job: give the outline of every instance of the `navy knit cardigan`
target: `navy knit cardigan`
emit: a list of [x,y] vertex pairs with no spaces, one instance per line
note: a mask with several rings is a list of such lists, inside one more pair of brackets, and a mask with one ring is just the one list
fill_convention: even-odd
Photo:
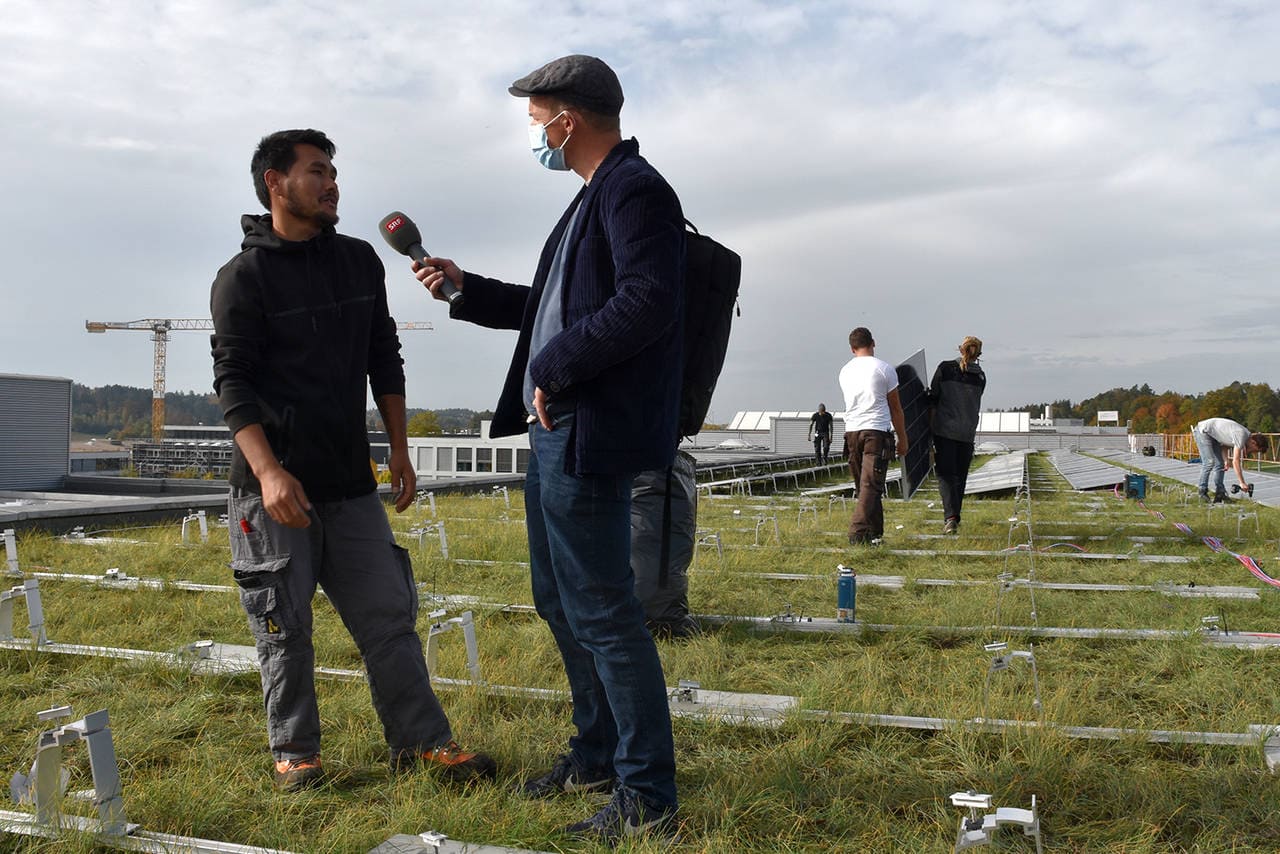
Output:
[[572,395],[575,405],[573,451],[566,466],[578,474],[621,474],[665,467],[671,463],[676,446],[682,359],[685,246],[683,214],[676,193],[640,153],[634,137],[615,146],[566,210],[544,246],[531,288],[466,272],[463,284],[466,299],[450,315],[491,328],[520,330],[517,343],[491,426],[491,437],[514,435],[527,429],[526,406],[521,398],[533,324],[553,257],[576,206],[582,205],[566,253],[561,310],[563,330],[548,342],[531,364],[533,382],[554,398],[558,394]]

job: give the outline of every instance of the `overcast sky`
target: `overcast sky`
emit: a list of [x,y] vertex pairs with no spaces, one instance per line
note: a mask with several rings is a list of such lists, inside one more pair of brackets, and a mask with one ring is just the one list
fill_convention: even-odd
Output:
[[[545,237],[579,186],[577,176],[544,171],[528,153],[525,102],[507,95],[506,85],[549,59],[572,52],[599,55],[616,68],[626,93],[622,128],[678,191],[688,219],[744,256],[741,306],[711,416],[726,421],[738,409],[842,409],[836,378],[852,326],[870,326],[882,357],[896,362],[923,346],[932,367],[970,333],[985,340],[988,409],[1139,384],[1196,393],[1238,380],[1277,383],[1280,165],[1280,3],[1259,2],[794,2],[619,0],[531,5],[526,2],[79,2],[0,0],[0,248],[0,372],[66,376],[85,384],[150,385],[151,343],[143,332],[85,333],[84,320],[207,317],[211,278],[240,245],[239,215],[258,210],[247,167],[258,138],[277,128],[314,126],[337,142],[342,231],[373,241],[387,266],[390,301],[396,319],[432,321],[435,331],[402,333],[410,406],[490,408],[495,404],[515,336],[449,321],[375,232],[379,218],[398,207],[419,222],[427,248],[477,272],[528,283]],[[169,344],[168,389],[210,391],[211,365],[206,334],[182,331]]]

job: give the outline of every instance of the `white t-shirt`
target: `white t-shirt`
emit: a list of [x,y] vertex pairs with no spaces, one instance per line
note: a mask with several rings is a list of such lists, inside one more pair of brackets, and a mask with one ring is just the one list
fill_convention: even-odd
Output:
[[898,387],[897,373],[890,364],[874,356],[856,356],[843,367],[838,376],[845,400],[844,427],[846,432],[865,430],[892,431],[892,422],[886,395]]
[[1197,423],[1196,429],[1215,439],[1222,445],[1234,448],[1243,448],[1250,436],[1248,428],[1230,419],[1222,418],[1210,418]]

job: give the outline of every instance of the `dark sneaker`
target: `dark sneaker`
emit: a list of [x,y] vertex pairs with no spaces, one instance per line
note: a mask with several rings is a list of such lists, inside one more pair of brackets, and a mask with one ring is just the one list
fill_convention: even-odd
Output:
[[677,640],[690,638],[701,634],[701,627],[697,620],[688,614],[680,618],[672,620],[664,620],[646,619],[646,625],[655,640]]
[[944,520],[943,533],[949,535],[958,533],[959,521],[956,517],[952,517]]
[[614,783],[614,775],[610,772],[586,772],[576,766],[568,753],[558,757],[550,772],[537,777],[530,778],[516,788],[517,793],[530,798],[549,798],[564,793],[608,790]]
[[1211,498],[1210,494],[1206,491],[1202,491],[1198,493],[1200,501],[1206,503],[1211,503]]
[[279,791],[291,792],[316,785],[321,781],[324,775],[319,754],[307,757],[275,761],[274,784]]
[[572,835],[594,839],[612,847],[624,839],[639,836],[646,836],[654,838],[673,838],[676,830],[677,808],[673,806],[665,807],[654,807],[644,803],[634,792],[619,785],[608,804],[596,813],[583,821],[567,826],[565,832]]
[[1225,492],[1217,492],[1213,497],[1213,503],[1219,503],[1223,504],[1230,503],[1233,501]]
[[399,773],[410,771],[419,766],[434,770],[448,781],[456,783],[465,783],[482,779],[492,779],[496,777],[496,762],[484,753],[464,751],[454,740],[445,744],[423,752],[408,750],[392,753],[391,764],[392,771]]

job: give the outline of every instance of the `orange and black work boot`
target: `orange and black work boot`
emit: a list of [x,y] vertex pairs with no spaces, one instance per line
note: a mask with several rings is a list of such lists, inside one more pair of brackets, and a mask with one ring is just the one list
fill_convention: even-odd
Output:
[[291,792],[316,785],[320,782],[324,775],[319,754],[307,757],[281,760],[275,762],[274,781],[275,787],[280,791]]
[[391,759],[392,772],[406,772],[418,766],[433,769],[447,780],[456,783],[466,783],[483,779],[495,779],[497,774],[495,761],[484,753],[464,751],[456,742],[451,740],[445,744],[422,752],[408,750],[393,752]]

